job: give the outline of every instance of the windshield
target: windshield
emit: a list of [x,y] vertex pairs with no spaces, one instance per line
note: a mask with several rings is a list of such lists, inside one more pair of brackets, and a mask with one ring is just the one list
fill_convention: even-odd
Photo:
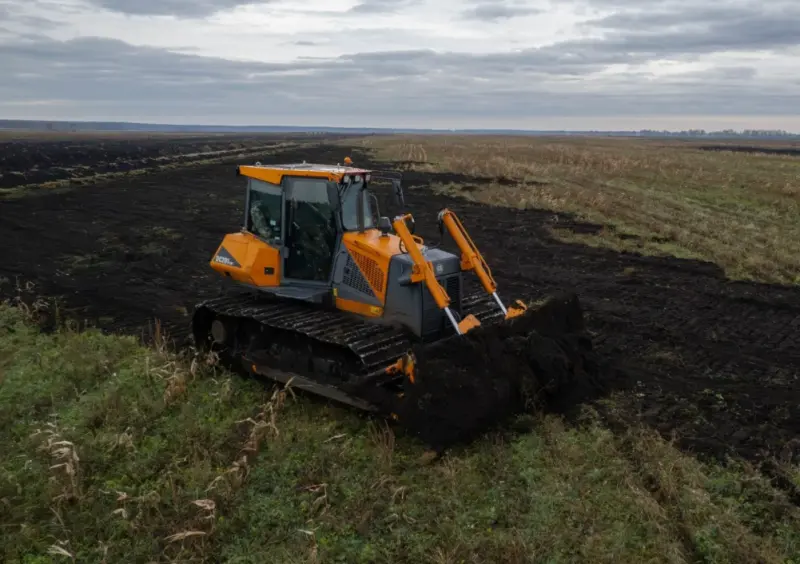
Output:
[[358,197],[360,193],[363,206],[363,225],[364,229],[368,229],[375,228],[377,224],[375,216],[376,212],[374,202],[370,194],[367,190],[361,190],[363,184],[360,182],[350,184],[346,189],[342,203],[342,219],[345,230],[356,230],[359,228],[358,215]]

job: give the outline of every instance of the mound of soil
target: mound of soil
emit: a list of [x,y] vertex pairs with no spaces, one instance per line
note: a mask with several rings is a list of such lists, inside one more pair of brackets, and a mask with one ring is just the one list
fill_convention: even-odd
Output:
[[599,363],[593,357],[591,343],[585,331],[581,307],[576,294],[553,297],[540,307],[530,309],[524,315],[509,321],[477,328],[462,336],[416,350],[418,376],[415,385],[409,387],[398,415],[401,424],[435,449],[441,449],[456,443],[469,441],[477,435],[520,412],[563,411],[590,397],[601,388]]

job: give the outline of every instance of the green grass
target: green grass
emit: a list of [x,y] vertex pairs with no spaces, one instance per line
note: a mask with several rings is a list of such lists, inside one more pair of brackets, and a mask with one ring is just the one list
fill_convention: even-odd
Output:
[[67,562],[314,562],[459,563],[488,562],[788,562],[800,552],[800,512],[762,476],[745,465],[708,466],[682,454],[650,432],[634,429],[616,434],[601,426],[588,408],[581,426],[571,426],[554,417],[538,418],[531,433],[494,433],[435,460],[426,459],[424,447],[400,432],[351,411],[228,374],[203,358],[177,358],[162,347],[144,348],[133,339],[65,328],[50,334],[39,333],[24,310],[2,304],[0,308],[0,529],[0,561],[12,563]]
[[561,239],[620,250],[707,260],[721,265],[730,277],[785,283],[800,283],[800,158],[775,155],[701,151],[690,144],[658,140],[620,139],[432,136],[389,136],[347,141],[348,145],[371,150],[378,158],[396,161],[414,161],[409,166],[417,171],[460,173],[489,180],[468,191],[463,184],[435,180],[432,187],[436,191],[490,204],[522,208],[533,207],[577,214],[580,218],[606,226],[598,235],[576,234],[555,227],[551,232]]

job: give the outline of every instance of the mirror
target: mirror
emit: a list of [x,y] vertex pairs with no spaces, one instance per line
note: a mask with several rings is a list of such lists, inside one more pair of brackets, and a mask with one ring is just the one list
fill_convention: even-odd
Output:
[[398,206],[404,206],[405,204],[403,191],[402,186],[400,181],[392,178],[393,196],[394,204]]
[[339,188],[335,182],[328,182],[327,187],[328,199],[332,207],[334,212],[338,212],[341,206],[341,204],[339,192]]
[[377,196],[373,193],[367,189],[368,198],[369,197],[372,203],[370,211],[371,213],[371,219],[374,225],[379,224],[381,218],[380,213],[380,209],[379,202]]

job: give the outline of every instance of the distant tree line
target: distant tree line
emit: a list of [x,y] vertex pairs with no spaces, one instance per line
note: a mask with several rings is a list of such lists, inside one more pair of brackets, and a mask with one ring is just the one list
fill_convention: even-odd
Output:
[[740,131],[729,129],[714,131],[707,131],[703,129],[692,129],[680,131],[654,130],[640,130],[637,134],[638,136],[661,137],[681,137],[704,138],[746,138],[769,139],[793,139],[800,138],[800,134],[791,133],[785,130],[755,129],[747,129]]

